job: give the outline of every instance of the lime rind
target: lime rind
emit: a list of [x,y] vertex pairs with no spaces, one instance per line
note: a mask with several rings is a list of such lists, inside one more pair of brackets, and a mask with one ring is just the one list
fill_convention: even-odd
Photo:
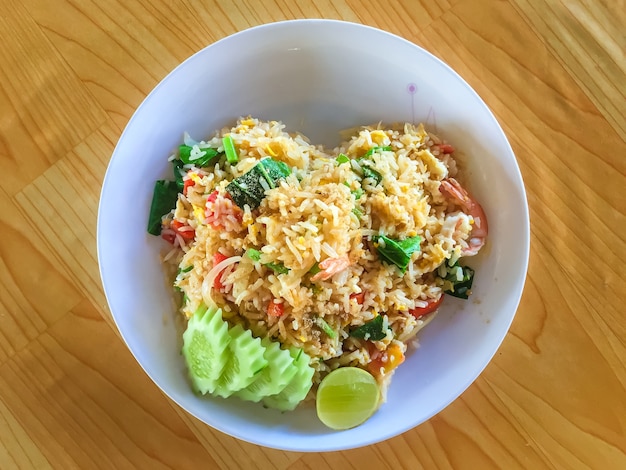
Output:
[[279,343],[272,341],[266,337],[261,340],[261,344],[265,349],[265,354],[264,356],[268,363],[267,367],[262,370],[251,384],[237,392],[236,395],[240,398],[248,401],[257,402],[261,401],[264,397],[280,393],[291,381],[299,369],[293,364],[294,360],[289,351],[281,348]]
[[187,364],[191,381],[194,389],[201,394],[214,393],[218,380],[222,374],[229,357],[228,346],[231,340],[228,330],[228,325],[222,318],[222,310],[213,306],[209,308],[199,308],[189,320],[186,330],[183,334],[183,343],[182,352]]
[[354,367],[345,367],[334,370],[325,377],[320,384],[317,391],[316,408],[319,419],[327,426],[335,430],[343,430],[352,428],[361,424],[371,417],[380,404],[380,389],[374,377],[368,372],[362,369]]
[[240,325],[236,325],[228,331],[232,341],[228,344],[229,354],[228,360],[215,389],[215,394],[224,398],[231,396],[234,393],[250,385],[255,380],[256,376],[260,373],[267,367],[268,363],[264,356],[266,348],[261,345],[261,340],[252,336],[250,330],[246,330]]

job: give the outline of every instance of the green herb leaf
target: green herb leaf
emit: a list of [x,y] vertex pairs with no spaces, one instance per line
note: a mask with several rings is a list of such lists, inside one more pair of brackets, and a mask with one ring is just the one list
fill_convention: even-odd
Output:
[[383,235],[384,236],[379,236],[373,237],[374,242],[377,243],[376,249],[380,258],[398,267],[402,273],[406,272],[412,254],[420,249],[420,236],[406,238],[405,240],[400,241],[389,238]]
[[198,167],[202,167],[207,166],[209,162],[219,154],[217,150],[213,148],[200,148],[201,154],[195,158],[191,157],[192,147],[185,145],[180,145],[179,148],[179,156],[181,161],[185,164],[192,164]]
[[382,175],[373,167],[373,163],[370,158],[374,152],[391,151],[391,147],[389,146],[379,147],[377,146],[372,148],[361,157],[357,161],[362,169],[363,178],[366,179],[368,178],[374,181],[374,185],[380,184],[382,180]]
[[280,180],[288,176],[291,172],[288,166],[283,162],[273,160],[270,158],[265,158],[258,163],[251,169],[243,175],[231,181],[226,187],[234,202],[242,209],[247,203],[251,210],[257,208],[261,203],[265,195],[266,188],[275,188]]
[[178,274],[182,273],[186,273],[192,270],[193,268],[193,264],[185,268],[179,268],[178,273]]
[[363,214],[363,212],[359,209],[355,207],[355,208],[352,209],[352,213],[360,220],[362,218]]
[[273,270],[275,273],[280,274],[285,274],[289,273],[289,269],[285,267],[282,263],[266,263],[265,266]]
[[179,191],[181,193],[184,188],[184,182],[183,178],[186,173],[185,169],[183,167],[184,163],[179,159],[172,160],[174,178]]
[[[291,174],[291,170],[287,164],[281,161],[274,160],[270,158],[264,158],[260,163],[265,169],[269,178],[271,178],[275,184],[280,180],[285,178]],[[268,184],[270,183],[268,180]]]
[[180,145],[179,148],[179,157],[182,162],[188,164],[190,163],[190,156],[192,148],[191,146],[184,145]]
[[158,180],[155,184],[149,216],[147,232],[153,235],[159,235],[161,232],[161,224],[163,216],[167,214],[175,207],[178,196],[178,187],[174,181]]
[[[446,281],[450,287],[443,292],[458,298],[468,299],[473,282],[475,271],[471,268],[467,266],[462,266],[457,262],[451,267],[444,262],[446,272],[446,276],[442,278]],[[461,269],[461,278],[459,281],[458,273]]]
[[231,135],[229,134],[222,138],[222,144],[224,148],[224,151],[226,155],[227,161],[231,164],[237,163],[239,159],[238,153],[235,147],[235,145]]
[[389,329],[388,322],[384,319],[383,315],[378,315],[377,317],[351,331],[350,335],[356,338],[375,341],[379,341],[385,338],[387,334],[387,330]]
[[420,247],[421,238],[418,236],[414,237],[409,237],[403,240],[397,242],[398,246],[406,253],[410,256],[413,252],[419,251]]
[[246,173],[240,177],[233,180],[226,186],[226,190],[231,196],[234,202],[242,209],[247,204],[252,209],[253,209],[259,206],[264,196],[264,189],[253,181],[249,185],[246,180],[251,178],[254,175]]

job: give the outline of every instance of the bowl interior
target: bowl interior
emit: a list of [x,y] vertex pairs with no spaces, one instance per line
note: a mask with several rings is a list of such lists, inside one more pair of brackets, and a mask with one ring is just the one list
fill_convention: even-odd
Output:
[[[260,26],[223,39],[189,58],[162,81],[137,110],[120,139],[110,163],[102,190],[98,226],[98,253],[103,284],[112,314],[126,343],[144,370],[168,396],[196,417],[223,432],[259,445],[297,451],[324,451],[358,447],[392,437],[427,420],[461,394],[486,366],[507,332],[519,302],[526,274],[529,246],[529,226],[527,205],[520,172],[509,144],[491,112],[472,89],[444,63],[409,42],[379,30],[355,24],[323,20],[299,20]],[[199,398],[193,394],[186,379],[172,300],[158,260],[165,243],[145,232],[154,181],[171,175],[167,158],[181,141],[184,130],[199,139],[247,114],[263,119],[284,121],[288,131],[300,131],[314,142],[332,146],[340,142],[338,131],[363,124],[404,121],[425,122],[467,156],[466,171],[472,193],[481,202],[490,221],[489,245],[469,264],[476,269],[474,292],[469,301],[447,298],[438,317],[422,332],[420,346],[395,373],[386,403],[362,426],[338,433],[326,428],[317,420],[313,407],[283,414],[235,399]],[[125,226],[123,238],[118,227]]]

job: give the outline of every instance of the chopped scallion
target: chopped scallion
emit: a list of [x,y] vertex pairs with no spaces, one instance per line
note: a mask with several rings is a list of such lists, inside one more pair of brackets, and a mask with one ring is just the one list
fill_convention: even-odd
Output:
[[319,268],[319,263],[315,263],[310,269],[307,274],[314,275],[320,272],[321,270],[320,266]]
[[232,136],[229,134],[223,137],[222,142],[228,163],[232,164],[237,163],[239,159],[238,154],[233,141]]
[[275,273],[280,274],[285,274],[289,273],[289,268],[285,267],[282,263],[266,263],[265,266],[273,270]]
[[382,175],[376,170],[368,165],[362,165],[363,177],[365,179],[371,179],[374,183],[373,185],[375,186],[381,183],[382,179]]
[[261,256],[261,252],[258,250],[252,248],[248,248],[250,249],[246,250],[246,255],[251,259],[256,262],[260,261]]
[[359,200],[363,195],[364,194],[364,190],[361,188],[357,188],[357,189],[350,192],[355,196],[355,200]]
[[374,152],[391,151],[392,150],[391,146],[374,146],[376,147],[372,147],[369,151],[364,154],[362,158],[365,157],[371,156]]
[[340,153],[336,159],[336,161],[337,165],[341,165],[341,164],[350,162],[350,158],[345,155],[346,154]]
[[337,334],[324,319],[320,317],[316,317],[315,321],[318,326],[322,329],[327,336],[333,339],[336,338]]

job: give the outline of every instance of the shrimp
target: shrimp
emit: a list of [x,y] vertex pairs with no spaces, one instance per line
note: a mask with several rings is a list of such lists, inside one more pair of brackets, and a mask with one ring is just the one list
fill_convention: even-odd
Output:
[[446,199],[450,200],[460,206],[466,214],[471,215],[474,221],[468,242],[468,247],[461,252],[461,256],[475,256],[485,243],[488,232],[488,225],[487,218],[481,205],[473,199],[463,187],[453,178],[451,177],[441,181],[439,190]]
[[326,280],[350,266],[352,264],[349,259],[347,255],[345,255],[338,258],[328,258],[318,264],[321,271],[311,277],[311,281],[315,282],[321,280]]

